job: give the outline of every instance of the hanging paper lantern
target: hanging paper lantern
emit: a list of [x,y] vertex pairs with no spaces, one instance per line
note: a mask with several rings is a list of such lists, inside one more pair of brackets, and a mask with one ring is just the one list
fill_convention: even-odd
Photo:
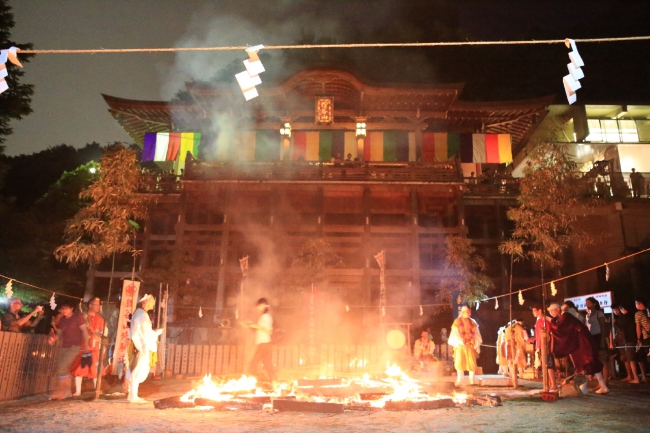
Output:
[[202,308],[201,306],[200,306],[198,314],[199,318],[202,318],[203,317]]
[[518,300],[520,305],[524,305],[524,301],[525,303],[521,289],[518,294]]
[[348,312],[350,311],[350,308],[347,304],[345,308],[347,313]]
[[56,310],[57,305],[55,301],[55,293],[52,293],[52,295],[49,301],[50,307],[52,310]]
[[499,308],[498,298],[495,298],[495,310]]
[[10,279],[6,285],[5,288],[5,293],[7,298],[12,298],[13,296],[12,284],[12,280]]
[[421,304],[420,306],[420,316],[424,315],[423,314],[423,308]]
[[554,282],[551,282],[550,284],[551,294],[552,296],[556,296],[557,292],[557,290],[555,286]]
[[605,263],[606,271],[605,278],[606,276],[606,281],[609,281],[610,274],[610,270],[607,263]]

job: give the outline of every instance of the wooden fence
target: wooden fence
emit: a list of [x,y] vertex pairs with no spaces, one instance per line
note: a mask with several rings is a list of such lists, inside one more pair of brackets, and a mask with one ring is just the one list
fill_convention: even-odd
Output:
[[[248,360],[244,346],[212,345],[186,345],[168,344],[166,370],[172,371],[174,375],[195,376],[201,376],[209,373],[215,375],[240,374],[244,373],[244,362]],[[323,372],[332,373],[364,373],[369,371],[372,366],[376,366],[381,361],[384,347],[379,345],[323,345],[318,348],[316,355],[316,361],[320,366]],[[274,366],[278,369],[294,369],[304,367],[308,362],[308,345],[275,345],[272,354]],[[436,347],[436,355],[441,360],[449,360],[451,355],[446,349],[446,344],[443,348]]]
[[0,401],[47,393],[56,382],[55,370],[57,365],[59,344],[51,346],[47,343],[47,336],[0,331]]

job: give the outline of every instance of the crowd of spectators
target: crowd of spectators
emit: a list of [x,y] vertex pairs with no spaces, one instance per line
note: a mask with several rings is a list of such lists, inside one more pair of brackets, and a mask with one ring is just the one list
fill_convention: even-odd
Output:
[[[56,310],[47,315],[42,306],[37,306],[30,312],[23,312],[23,302],[19,297],[10,298],[8,303],[9,309],[2,316],[0,330],[6,332],[47,334],[49,343],[61,342],[56,374],[59,380],[59,386],[51,397],[53,399],[63,399],[71,396],[71,378],[75,377],[75,396],[81,395],[81,387],[83,378],[92,379],[96,387],[97,370],[99,359],[99,347],[101,338],[106,335],[105,321],[100,314],[101,303],[97,297],[88,302],[86,312],[78,311],[74,303],[66,299],[60,301]],[[42,320],[48,316],[50,320]]]

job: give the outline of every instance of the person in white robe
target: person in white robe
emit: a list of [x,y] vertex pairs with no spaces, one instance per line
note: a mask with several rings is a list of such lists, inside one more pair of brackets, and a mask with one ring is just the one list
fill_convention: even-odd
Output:
[[149,375],[151,354],[157,352],[158,344],[158,336],[162,333],[162,329],[153,330],[151,321],[147,312],[153,309],[155,305],[155,299],[151,294],[146,294],[140,301],[140,307],[133,313],[130,330],[131,338],[134,348],[137,352],[129,366],[126,377],[129,382],[128,391],[128,401],[131,403],[147,403],[147,400],[140,398],[138,395],[139,384],[145,381]]

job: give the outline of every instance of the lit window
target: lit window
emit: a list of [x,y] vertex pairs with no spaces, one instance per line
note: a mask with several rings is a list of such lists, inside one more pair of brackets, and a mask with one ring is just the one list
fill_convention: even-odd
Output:
[[596,119],[587,119],[589,133],[585,141],[594,142],[603,142],[604,140],[603,131],[601,127],[600,120]]
[[621,133],[621,141],[627,143],[635,142],[639,142],[639,138],[638,134],[635,120],[620,120],[619,125]]
[[620,136],[619,132],[618,123],[614,118],[610,120],[601,120],[601,125],[604,129],[605,141],[608,142],[620,142]]
[[609,119],[587,119],[588,125],[589,133],[586,139],[587,142],[627,143],[635,143],[639,142],[639,134],[637,130],[637,121],[629,119],[625,120]]
[[650,120],[637,120],[636,125],[638,133],[638,138],[640,142],[650,142]]

